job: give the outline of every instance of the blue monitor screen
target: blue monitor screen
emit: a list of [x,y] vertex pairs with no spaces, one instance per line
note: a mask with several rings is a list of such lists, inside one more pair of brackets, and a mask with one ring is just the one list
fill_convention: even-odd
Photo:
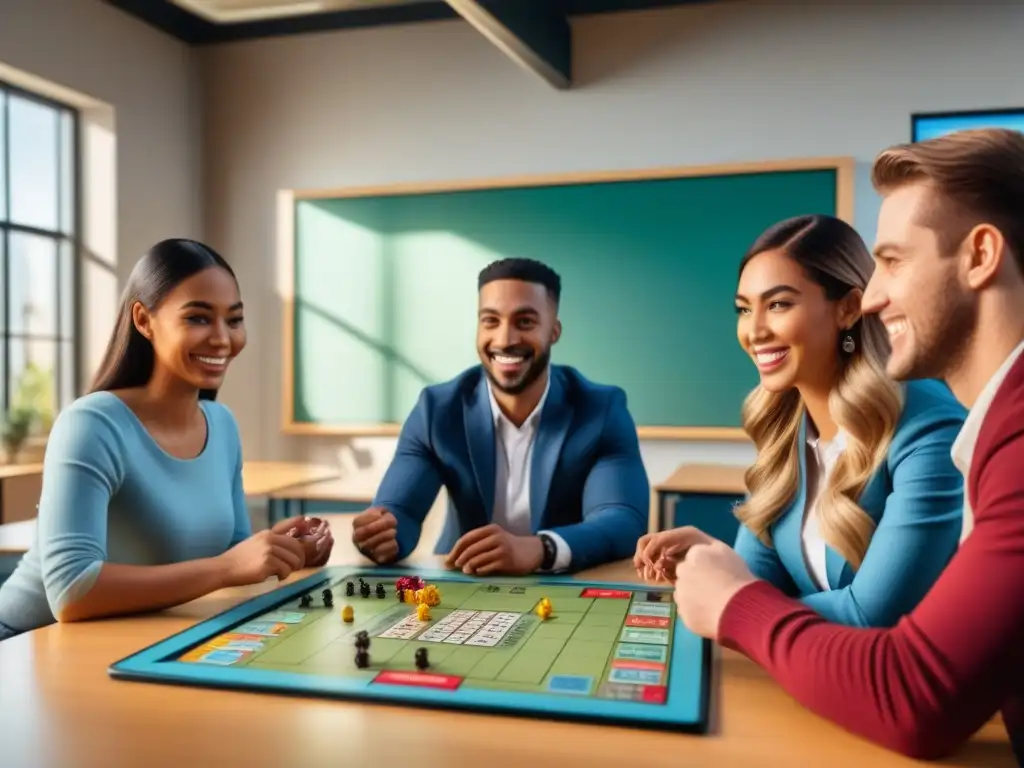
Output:
[[912,119],[912,140],[916,142],[933,138],[959,130],[978,128],[1006,128],[1024,132],[1024,109],[1019,110],[989,111],[973,113],[914,115]]

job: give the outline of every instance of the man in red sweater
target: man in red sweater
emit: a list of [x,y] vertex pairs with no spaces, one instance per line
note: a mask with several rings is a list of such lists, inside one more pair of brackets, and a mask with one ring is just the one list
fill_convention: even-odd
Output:
[[[883,197],[878,224],[877,266],[863,299],[863,311],[880,314],[890,333],[893,352],[887,370],[896,379],[941,378],[971,412],[953,449],[954,459],[965,476],[966,518],[973,509],[973,526],[950,564],[917,608],[890,629],[861,629],[832,624],[763,581],[756,580],[731,548],[690,528],[665,533],[667,546],[686,552],[675,568],[675,598],[683,621],[693,631],[743,653],[765,668],[793,697],[818,714],[863,737],[910,756],[934,760],[955,750],[1001,710],[1019,763],[1024,759],[1024,342],[1024,133],[991,130],[966,132],[886,150],[874,162],[873,183]],[[638,552],[637,568],[652,567]]]

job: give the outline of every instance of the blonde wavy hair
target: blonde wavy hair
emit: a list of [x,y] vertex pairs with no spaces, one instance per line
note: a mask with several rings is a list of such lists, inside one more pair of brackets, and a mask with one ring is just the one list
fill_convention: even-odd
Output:
[[[840,373],[828,399],[831,416],[846,434],[846,446],[820,496],[818,510],[822,537],[856,569],[860,566],[874,532],[874,521],[858,504],[859,495],[885,458],[903,407],[903,389],[885,373],[885,363],[891,350],[886,330],[877,315],[862,316],[851,329],[838,335],[835,345]],[[771,546],[770,526],[795,499],[798,488],[800,457],[805,446],[799,444],[804,405],[796,388],[777,394],[758,386],[747,396],[742,409],[743,427],[756,446],[757,458],[744,474],[749,496],[736,510],[736,517],[766,545]],[[828,300],[837,302],[854,289],[865,290],[874,265],[866,245],[853,228],[835,217],[812,215],[790,219],[774,225],[759,237],[741,263],[740,274],[751,259],[765,251],[783,250],[801,266],[809,278],[822,287]],[[842,350],[842,342],[849,333],[856,345],[852,354]]]

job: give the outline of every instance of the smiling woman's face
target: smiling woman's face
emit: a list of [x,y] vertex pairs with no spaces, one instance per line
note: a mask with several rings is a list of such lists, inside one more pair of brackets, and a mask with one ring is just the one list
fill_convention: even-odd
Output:
[[797,262],[781,250],[770,250],[753,257],[742,270],[736,294],[737,334],[740,345],[752,358],[760,374],[762,387],[774,393],[805,385],[818,386],[829,385],[839,364],[839,336],[843,327],[841,302],[828,301],[823,287],[811,280]]

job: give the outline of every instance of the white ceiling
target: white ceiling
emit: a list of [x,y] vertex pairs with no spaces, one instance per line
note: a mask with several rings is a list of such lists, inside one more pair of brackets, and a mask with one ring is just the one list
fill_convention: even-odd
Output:
[[170,0],[175,4],[214,23],[236,23],[338,11],[366,9],[387,6],[405,5],[425,1],[423,0]]

